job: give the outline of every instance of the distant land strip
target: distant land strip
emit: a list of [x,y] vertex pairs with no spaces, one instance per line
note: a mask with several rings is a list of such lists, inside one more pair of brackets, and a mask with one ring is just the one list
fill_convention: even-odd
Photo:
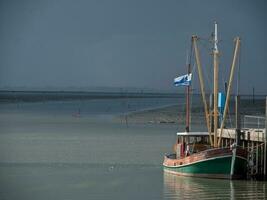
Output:
[[0,91],[0,102],[12,103],[13,102],[36,102],[49,101],[72,100],[87,100],[91,99],[120,98],[175,98],[184,97],[184,94],[170,93],[165,93],[143,92],[124,92],[126,91],[120,92],[90,92],[70,91]]
[[[89,91],[32,91],[18,91],[4,90],[0,90],[0,103],[26,102],[38,102],[51,101],[74,100],[81,100],[100,99],[133,98],[185,98],[185,93],[161,92],[140,92],[133,91],[129,92],[125,91],[117,92]],[[241,95],[241,99],[253,99],[252,95]],[[257,99],[265,99],[267,95],[255,95],[254,98]],[[199,96],[200,94],[195,93],[194,96]]]

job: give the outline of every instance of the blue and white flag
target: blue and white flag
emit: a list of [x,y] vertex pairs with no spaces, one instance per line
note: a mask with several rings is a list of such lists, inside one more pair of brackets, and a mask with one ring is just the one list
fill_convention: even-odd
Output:
[[181,76],[180,76],[174,79],[174,82],[175,86],[189,86],[191,83],[192,73],[188,74],[185,75]]

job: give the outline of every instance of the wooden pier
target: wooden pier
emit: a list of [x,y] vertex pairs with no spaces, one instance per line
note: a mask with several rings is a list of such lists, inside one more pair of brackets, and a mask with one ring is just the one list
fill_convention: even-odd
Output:
[[[267,98],[266,96],[265,117],[259,116],[247,116],[247,117],[256,119],[259,123],[254,124],[254,127],[241,127],[241,122],[238,110],[238,105],[239,99],[237,96],[236,101],[236,128],[225,128],[222,133],[221,146],[224,147],[230,147],[233,143],[237,143],[238,146],[242,146],[243,148],[247,149],[248,153],[248,171],[247,169],[248,178],[258,179],[263,180],[267,179],[266,173],[267,175],[267,168],[266,164],[267,156],[267,139],[266,135],[267,121]],[[216,135],[220,135],[220,130],[219,128]],[[259,120],[263,122],[260,127]]]

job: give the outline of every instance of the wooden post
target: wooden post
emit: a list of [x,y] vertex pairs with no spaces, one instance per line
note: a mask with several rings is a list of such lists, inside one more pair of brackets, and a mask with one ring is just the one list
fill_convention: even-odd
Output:
[[253,104],[255,104],[255,89],[253,85]]
[[261,173],[263,176],[264,172],[264,145],[261,145]]
[[213,94],[210,94],[209,101],[209,108],[210,112],[208,113],[210,113],[209,117],[210,123],[210,127],[212,133],[214,130],[214,125],[213,121],[214,123],[212,111],[213,109]]
[[[249,155],[251,155],[250,148],[250,143],[249,139],[250,139],[248,136],[247,141],[247,147],[248,157],[247,160],[250,161],[251,157],[250,159]],[[250,164],[250,163],[249,162],[249,164]]]
[[266,98],[266,103],[265,107],[266,105],[265,116],[265,127],[264,142],[264,179],[266,179],[266,150],[267,144],[266,146],[267,139],[266,141],[267,126],[267,96]]
[[238,94],[235,98],[235,116],[236,132],[236,141],[237,145],[240,145],[241,128],[241,122],[239,109],[240,101],[240,97]]
[[236,155],[236,148],[237,148],[234,144],[232,152],[233,153],[231,163],[231,165],[230,178],[233,179],[235,165]]
[[259,147],[258,143],[256,143],[257,147],[256,145],[256,173],[258,176],[259,168]]
[[254,162],[255,159],[254,154],[254,143],[255,142],[251,141],[252,146],[251,147],[251,156],[252,154],[251,159],[253,163],[252,170],[253,168],[252,173],[254,176],[254,171],[255,167]]

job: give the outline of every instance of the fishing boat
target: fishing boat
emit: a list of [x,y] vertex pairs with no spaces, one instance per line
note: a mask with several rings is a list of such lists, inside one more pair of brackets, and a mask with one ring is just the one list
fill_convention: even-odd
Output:
[[[213,49],[212,47],[213,65],[213,97],[212,108],[208,107],[205,91],[203,76],[198,47],[198,36],[193,35],[191,39],[191,52],[194,52],[200,86],[201,94],[204,107],[207,130],[206,132],[191,132],[190,127],[190,94],[191,78],[192,76],[190,62],[187,63],[188,71],[186,75],[180,76],[175,79],[175,86],[186,86],[186,125],[185,132],[178,132],[176,144],[174,146],[174,152],[165,155],[164,158],[163,167],[165,172],[177,175],[197,177],[228,179],[238,179],[246,177],[247,165],[247,154],[246,150],[239,146],[234,142],[228,146],[223,146],[221,143],[222,134],[225,126],[225,122],[229,108],[229,104],[234,73],[240,46],[240,38],[236,36],[235,41],[234,53],[230,71],[228,86],[226,90],[226,97],[224,100],[224,108],[221,115],[218,110],[218,96],[223,96],[218,94],[218,60],[219,56],[218,43],[218,25],[215,21],[214,28],[214,32],[212,35]],[[240,130],[237,127],[236,132],[240,134]]]

